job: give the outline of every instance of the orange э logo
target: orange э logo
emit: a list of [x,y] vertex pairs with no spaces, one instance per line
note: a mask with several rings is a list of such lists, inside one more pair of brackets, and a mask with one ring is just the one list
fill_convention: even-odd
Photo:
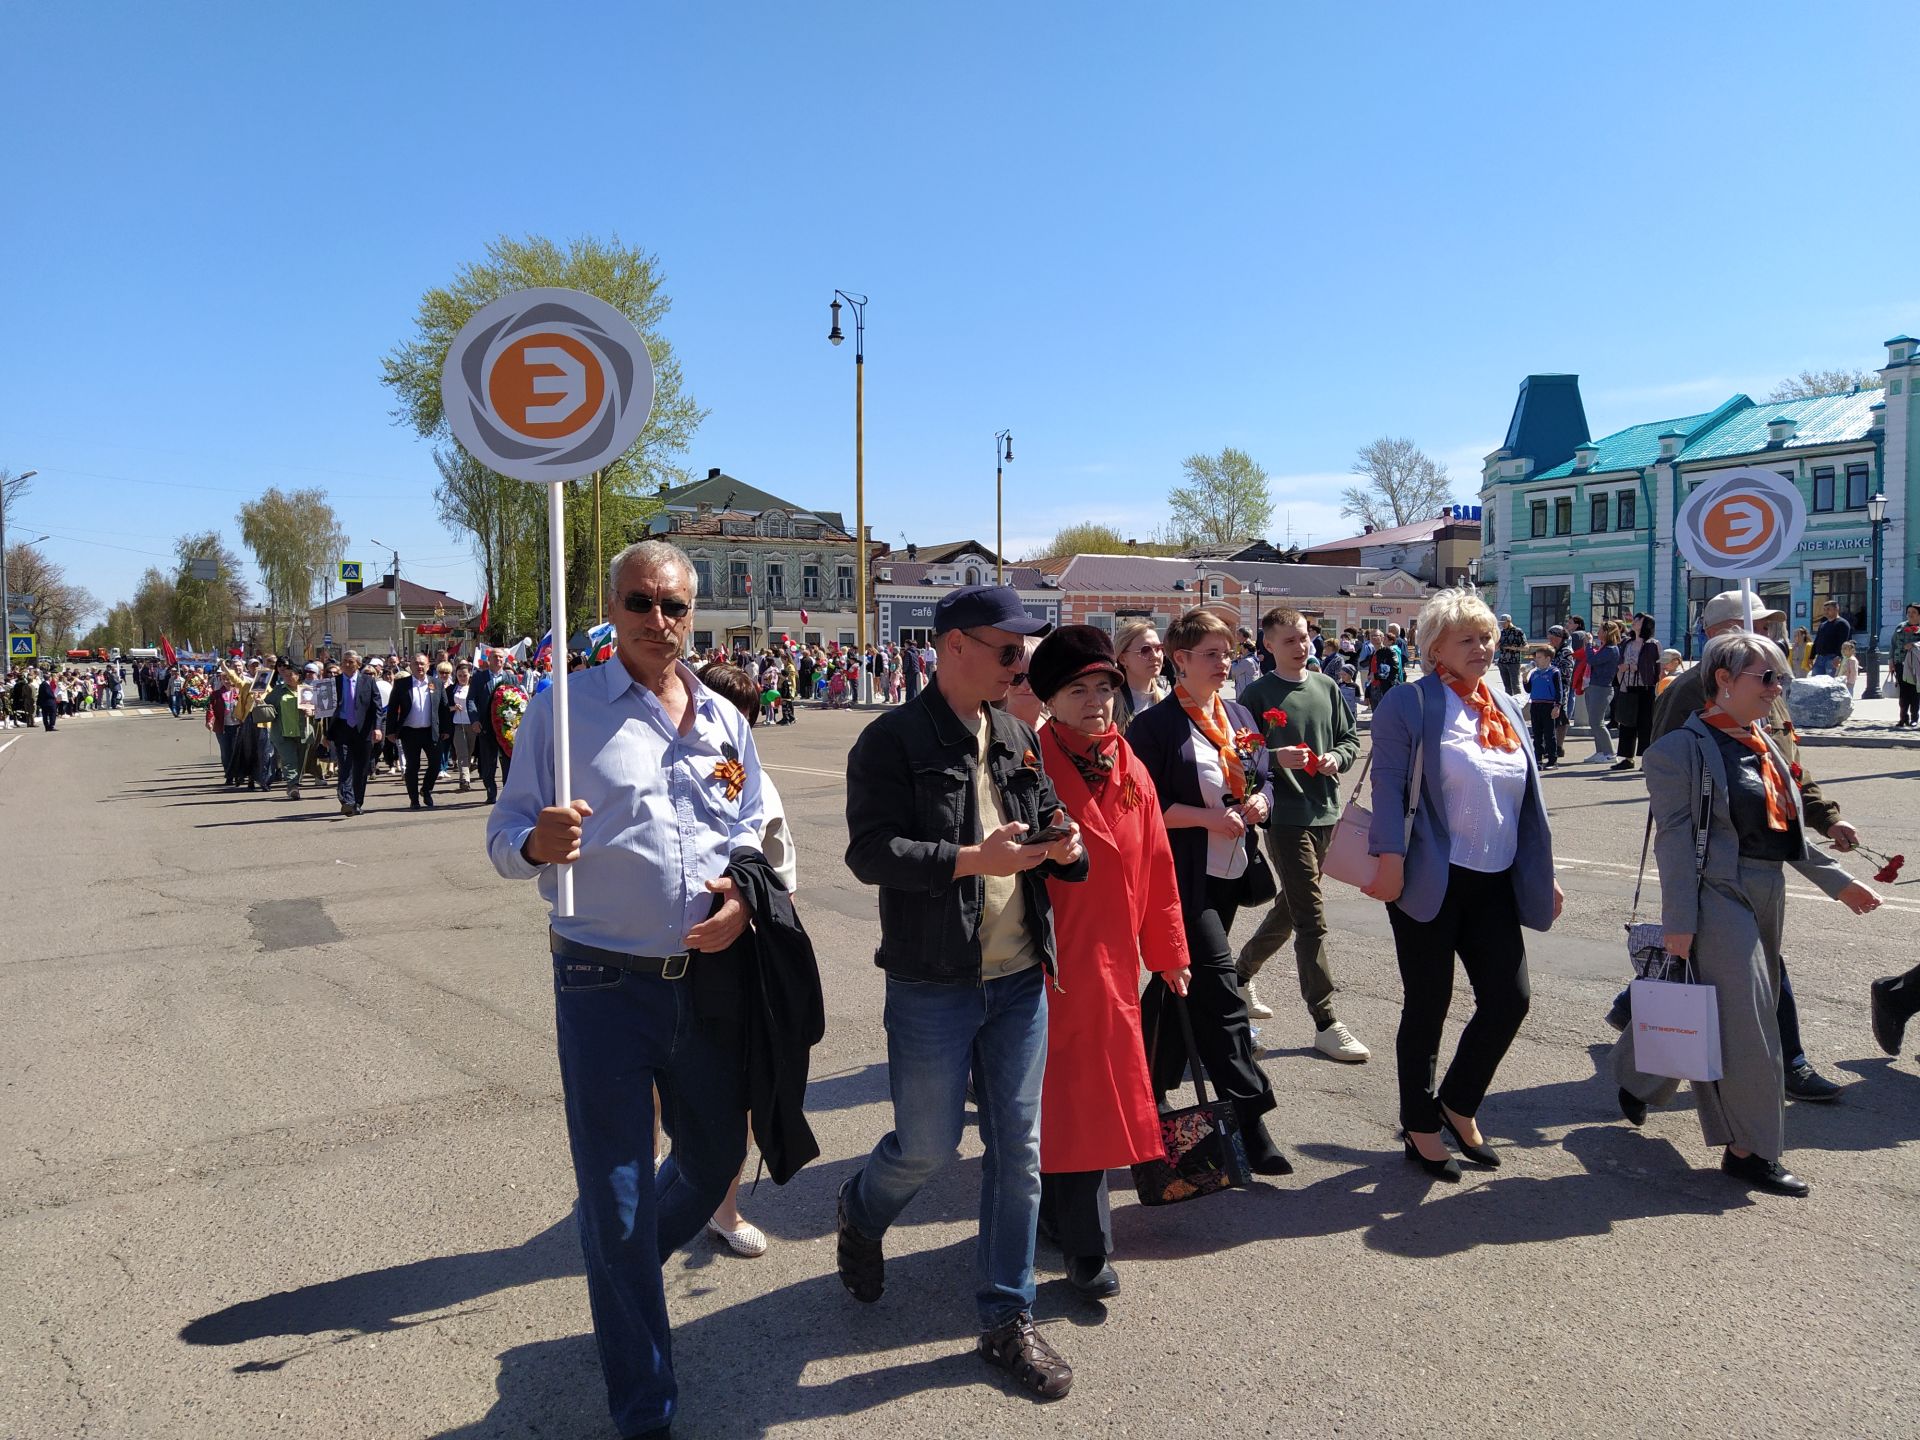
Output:
[[497,353],[488,375],[487,394],[494,416],[514,431],[531,439],[550,441],[566,438],[587,427],[602,410],[607,389],[604,365],[597,353],[571,335],[550,330],[521,335]]
[[1773,537],[1776,526],[1774,510],[1768,498],[1736,492],[1716,501],[1702,518],[1702,532],[1710,545],[1727,555],[1740,556],[1762,549]]

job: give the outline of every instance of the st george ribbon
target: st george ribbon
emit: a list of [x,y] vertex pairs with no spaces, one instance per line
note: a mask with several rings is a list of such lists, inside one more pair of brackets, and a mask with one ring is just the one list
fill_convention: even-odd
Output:
[[[592,295],[566,288],[536,288],[503,295],[474,313],[453,341],[442,369],[441,384],[445,412],[456,439],[475,461],[503,476],[547,486],[551,632],[564,652],[567,624],[565,598],[564,485],[613,463],[637,441],[650,416],[656,388],[653,367],[643,336],[619,310]],[[564,659],[552,671],[555,804],[571,804],[568,678]],[[573,915],[572,867],[558,866],[556,915]]]

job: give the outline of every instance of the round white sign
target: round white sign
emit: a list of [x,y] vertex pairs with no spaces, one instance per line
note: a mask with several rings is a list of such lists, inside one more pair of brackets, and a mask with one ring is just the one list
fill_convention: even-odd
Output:
[[1774,472],[1756,467],[1743,467],[1704,476],[1682,503],[1676,521],[1676,540],[1682,554],[1697,573],[1724,578],[1751,577],[1779,567],[1798,545],[1807,522],[1804,502],[1795,483]]
[[651,414],[655,373],[642,335],[620,311],[594,296],[565,288],[539,288],[503,295],[474,314],[452,342],[442,372],[443,403],[455,437],[474,459],[500,474],[530,482],[564,481],[586,475],[618,458],[637,440]]

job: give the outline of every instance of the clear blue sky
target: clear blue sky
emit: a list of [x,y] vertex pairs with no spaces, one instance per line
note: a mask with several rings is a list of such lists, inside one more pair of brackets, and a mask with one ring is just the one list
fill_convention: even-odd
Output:
[[477,600],[467,547],[433,519],[428,446],[391,424],[377,360],[407,332],[416,300],[499,233],[614,234],[657,253],[675,303],[665,327],[709,416],[687,457],[806,504],[852,512],[852,353],[825,344],[832,288],[868,291],[868,520],[885,540],[993,539],[991,433],[1013,427],[1007,548],[1016,555],[1082,518],[1147,533],[1186,454],[1238,444],[1275,475],[1276,538],[1346,534],[1331,500],[1356,447],[1383,433],[1408,435],[1451,466],[1465,500],[1529,370],[1578,371],[1595,431],[1706,406],[1808,366],[1878,365],[1884,337],[1920,328],[1913,122],[1920,5],[1643,5],[617,4],[343,3],[320,5],[12,4],[0,13],[4,75],[0,466],[41,471],[14,523],[105,602],[120,599],[184,530],[234,527],[237,505],[267,485],[326,485],[361,559],[397,545],[411,575]]

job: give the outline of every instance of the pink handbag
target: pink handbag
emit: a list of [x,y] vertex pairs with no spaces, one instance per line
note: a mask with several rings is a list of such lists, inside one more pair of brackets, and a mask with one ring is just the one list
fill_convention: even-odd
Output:
[[[1378,873],[1379,857],[1369,853],[1370,833],[1373,817],[1371,810],[1359,802],[1362,784],[1372,759],[1371,749],[1355,782],[1354,789],[1335,826],[1321,867],[1321,875],[1363,889],[1373,883]],[[1403,845],[1409,844],[1423,779],[1424,737],[1424,702],[1417,687],[1414,691],[1420,715],[1408,801]]]

